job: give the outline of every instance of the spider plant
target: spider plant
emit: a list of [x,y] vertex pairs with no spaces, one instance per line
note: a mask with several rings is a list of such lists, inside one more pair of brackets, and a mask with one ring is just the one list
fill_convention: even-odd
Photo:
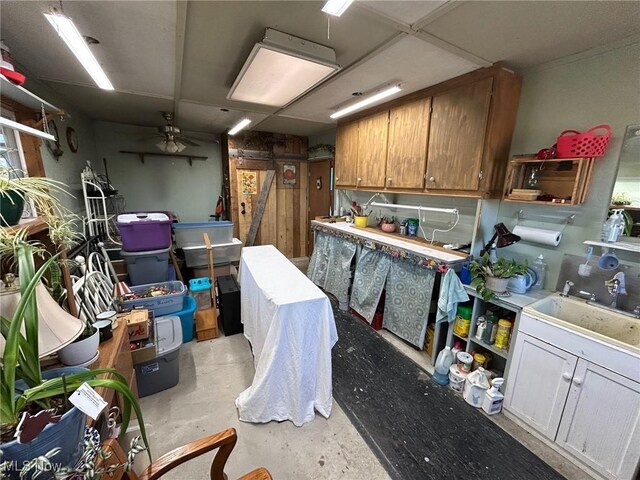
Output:
[[496,295],[493,291],[487,287],[486,282],[487,278],[491,277],[503,279],[508,279],[518,275],[524,275],[527,271],[527,263],[521,264],[513,260],[509,260],[503,257],[498,258],[497,262],[491,262],[489,253],[485,253],[482,257],[473,260],[470,266],[472,277],[471,286],[475,287],[477,291],[482,297],[485,302],[490,300]]
[[[124,400],[122,408],[122,436],[126,432],[132,407],[140,421],[141,433],[147,447],[148,444],[140,407],[126,380],[117,370],[106,368],[71,374],[43,381],[39,358],[38,343],[38,320],[35,290],[43,275],[56,260],[57,256],[49,257],[36,272],[34,261],[34,247],[24,242],[17,244],[16,256],[20,275],[21,298],[11,319],[0,316],[1,333],[6,340],[0,368],[0,429],[4,432],[14,428],[25,408],[31,403],[35,403],[44,408],[49,407],[51,398],[72,392],[85,382],[94,387],[106,387],[121,393]],[[26,389],[22,391],[15,385],[20,378],[28,385]],[[104,374],[110,374],[115,378],[97,378]]]

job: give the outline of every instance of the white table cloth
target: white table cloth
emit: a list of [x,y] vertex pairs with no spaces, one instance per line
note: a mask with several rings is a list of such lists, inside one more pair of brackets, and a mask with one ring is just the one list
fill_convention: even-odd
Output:
[[239,274],[241,289],[241,315],[245,336],[251,343],[254,355],[255,375],[251,386],[240,394],[236,401],[240,420],[255,423],[288,420],[299,426],[314,419],[316,410],[326,418],[330,415],[332,404],[331,350],[338,338],[332,309],[328,297],[274,247],[269,245],[243,248],[241,257]]

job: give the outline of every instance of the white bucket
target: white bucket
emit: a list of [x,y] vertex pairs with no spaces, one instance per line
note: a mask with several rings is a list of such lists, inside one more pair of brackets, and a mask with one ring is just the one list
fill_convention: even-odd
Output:
[[459,369],[457,365],[451,365],[450,367],[449,378],[450,382],[449,383],[450,388],[456,392],[461,393],[464,387],[467,375],[467,374],[463,372]]

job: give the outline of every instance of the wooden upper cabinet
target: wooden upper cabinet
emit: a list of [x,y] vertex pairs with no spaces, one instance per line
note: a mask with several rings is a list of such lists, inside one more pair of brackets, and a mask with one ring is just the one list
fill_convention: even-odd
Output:
[[426,183],[426,190],[451,190],[474,191],[479,190],[480,173],[482,168],[485,137],[493,84],[493,78],[489,77],[454,89],[433,97],[432,103],[431,122],[427,156]]
[[425,98],[391,109],[389,120],[389,134],[386,170],[386,188],[407,188],[422,189],[424,185],[424,178],[427,155],[427,142],[429,131],[429,119],[431,103],[431,98]]
[[336,131],[335,173],[335,186],[355,186],[357,179],[358,147],[358,121],[339,125]]
[[384,111],[361,119],[360,118],[358,128],[358,163],[356,186],[365,188],[378,187],[385,187],[385,178],[387,154],[389,111]]

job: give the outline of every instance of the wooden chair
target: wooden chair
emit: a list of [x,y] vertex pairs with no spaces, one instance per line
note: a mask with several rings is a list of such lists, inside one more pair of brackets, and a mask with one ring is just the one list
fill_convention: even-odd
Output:
[[[138,476],[133,472],[124,472],[120,468],[112,479],[139,480],[154,480],[159,479],[174,468],[188,461],[212,450],[218,449],[211,466],[210,473],[211,480],[227,480],[227,475],[222,471],[237,441],[237,435],[234,428],[230,428],[216,434],[200,439],[177,448],[157,459]],[[110,464],[126,462],[127,456],[115,439],[110,439],[102,446],[113,454],[108,460]],[[260,467],[243,476],[239,480],[272,480],[270,473],[265,468]]]

